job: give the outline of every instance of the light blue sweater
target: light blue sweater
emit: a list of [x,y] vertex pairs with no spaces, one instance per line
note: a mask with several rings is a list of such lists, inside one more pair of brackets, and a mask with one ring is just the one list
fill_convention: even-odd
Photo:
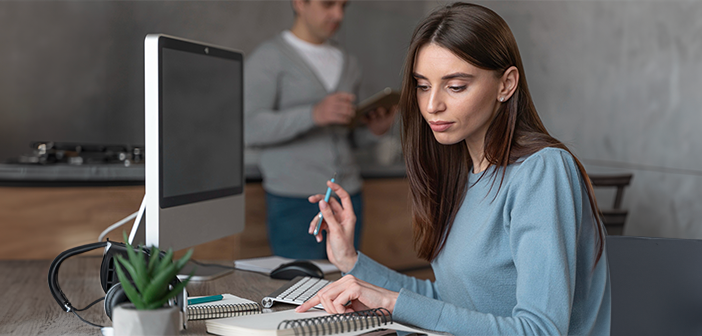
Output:
[[420,280],[397,273],[377,263],[361,253],[355,266],[349,273],[368,282],[400,293],[394,309],[393,319],[431,330],[445,331],[458,335],[610,335],[610,288],[608,268],[605,252],[593,270],[596,256],[594,218],[590,210],[586,191],[573,157],[562,149],[546,148],[517,163],[507,166],[504,182],[498,193],[500,172],[492,190],[491,167],[481,180],[479,174],[471,174],[467,193],[442,251],[431,264],[437,281]]

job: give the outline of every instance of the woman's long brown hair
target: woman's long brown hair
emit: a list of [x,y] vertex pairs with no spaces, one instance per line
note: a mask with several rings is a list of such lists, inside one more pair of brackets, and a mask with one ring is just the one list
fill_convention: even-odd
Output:
[[[445,245],[445,238],[448,234],[465,195],[472,162],[464,141],[451,145],[442,145],[436,141],[430,128],[421,115],[417,100],[416,81],[413,76],[413,69],[418,51],[422,46],[433,43],[449,50],[460,58],[477,67],[494,71],[499,77],[510,67],[515,66],[520,74],[517,88],[513,95],[500,106],[486,133],[485,144],[485,159],[492,165],[504,167],[547,147],[561,148],[572,154],[565,145],[550,135],[539,118],[529,92],[517,44],[506,22],[492,10],[475,4],[457,3],[436,10],[420,23],[414,31],[403,71],[403,81],[400,108],[403,124],[402,141],[410,188],[414,241],[418,256],[429,261],[435,259]],[[587,190],[590,206],[595,219],[597,252],[596,261],[600,260],[603,250],[605,232],[600,219],[592,185],[580,161],[573,155]],[[500,189],[504,178],[505,170],[501,169]],[[493,183],[496,183],[498,168],[493,174]]]

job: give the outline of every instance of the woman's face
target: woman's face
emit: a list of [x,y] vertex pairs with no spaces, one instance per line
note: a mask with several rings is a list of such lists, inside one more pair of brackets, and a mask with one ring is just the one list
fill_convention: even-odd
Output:
[[465,139],[469,147],[473,144],[482,146],[487,129],[499,106],[498,95],[500,88],[500,78],[496,76],[494,71],[486,70],[478,68],[458,57],[448,50],[431,42],[420,48],[415,61],[413,75],[417,82],[416,94],[420,110],[424,118],[429,124],[437,141],[442,144],[448,145],[457,143]]

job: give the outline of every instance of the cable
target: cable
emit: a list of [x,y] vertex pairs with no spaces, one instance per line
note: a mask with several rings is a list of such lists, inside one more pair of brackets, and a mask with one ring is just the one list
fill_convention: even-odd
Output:
[[90,308],[94,305],[101,301],[102,301],[106,298],[105,297],[101,297],[103,298],[98,299],[91,303],[87,306],[85,308],[79,309],[73,308],[74,311],[82,311],[86,310]]
[[98,242],[102,242],[105,236],[110,232],[116,228],[135,218],[137,215],[139,211],[137,211],[117,222],[112,225],[106,229],[99,235]]
[[88,321],[83,318],[79,315],[77,313],[78,311],[82,311],[86,310],[90,308],[101,301],[105,300],[105,296],[94,301],[87,306],[81,309],[79,309],[73,308],[69,310],[74,313],[80,320],[92,326],[100,328],[104,328],[105,327]]
[[698,170],[663,167],[650,165],[639,164],[606,160],[588,159],[581,159],[582,162],[594,165],[610,167],[635,169],[639,170],[669,173],[677,174],[698,176],[702,176],[702,171]]
[[97,324],[95,324],[90,322],[84,319],[79,315],[77,313],[75,310],[71,310],[80,320],[92,326],[100,328],[104,328],[105,327]]

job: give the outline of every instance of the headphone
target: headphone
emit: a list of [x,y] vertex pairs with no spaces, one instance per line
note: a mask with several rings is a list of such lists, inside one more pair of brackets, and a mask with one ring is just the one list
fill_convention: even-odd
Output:
[[[121,255],[127,258],[127,249],[126,244],[108,241],[104,242],[99,242],[80,246],[72,248],[61,253],[54,259],[49,269],[48,278],[48,284],[52,295],[61,308],[67,312],[71,312],[84,322],[96,327],[103,327],[85,320],[76,312],[85,310],[104,299],[104,309],[107,316],[112,320],[112,314],[116,306],[129,301],[116,274],[114,259],[116,255]],[[104,247],[105,249],[100,269],[100,280],[101,286],[106,296],[95,301],[84,308],[80,309],[75,308],[66,297],[60,287],[58,280],[58,274],[60,266],[65,260],[73,256]],[[187,306],[187,293],[185,288],[182,293],[176,296],[174,300],[169,300],[169,306],[177,305],[181,314],[181,320],[184,328],[187,319],[185,313]],[[147,260],[151,250],[141,247],[136,249],[136,252],[145,254]],[[177,278],[170,284],[173,286],[180,282]]]

